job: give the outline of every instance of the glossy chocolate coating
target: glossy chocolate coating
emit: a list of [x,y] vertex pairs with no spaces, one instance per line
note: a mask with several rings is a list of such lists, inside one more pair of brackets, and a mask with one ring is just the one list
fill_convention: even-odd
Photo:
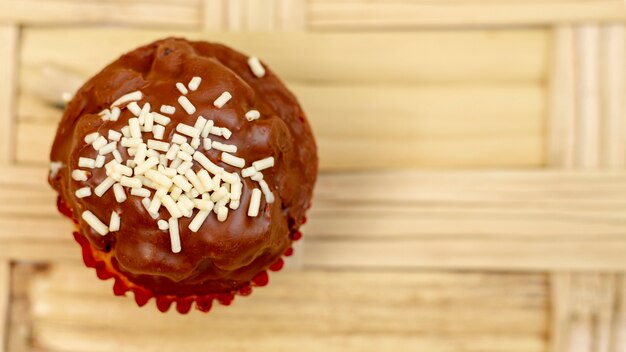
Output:
[[[310,202],[317,172],[316,145],[310,128],[296,99],[267,67],[265,77],[259,78],[253,75],[247,63],[247,57],[223,45],[168,38],[134,50],[116,60],[84,84],[68,105],[58,128],[51,153],[51,161],[62,162],[63,166],[50,183],[71,208],[79,223],[80,230],[97,250],[111,252],[114,265],[132,281],[158,294],[186,295],[227,292],[245,285],[258,273],[276,261],[291,244],[290,233],[299,227]],[[109,129],[120,130],[133,115],[125,108],[117,122],[104,121],[97,115],[119,97],[134,90],[142,90],[144,97],[138,104],[149,102],[155,112],[163,104],[177,107],[163,140],[170,141],[177,123],[193,125],[198,115],[214,120],[215,125],[229,128],[233,133],[229,140],[212,136],[213,140],[238,146],[237,156],[244,158],[248,167],[253,161],[270,156],[275,158],[275,167],[263,171],[264,178],[276,196],[276,201],[271,205],[262,200],[259,216],[253,218],[246,216],[252,188],[259,185],[244,177],[241,204],[237,210],[230,210],[226,222],[219,222],[213,212],[195,234],[187,226],[194,217],[178,219],[182,248],[181,253],[172,253],[168,231],[161,231],[142,205],[140,197],[133,196],[127,191],[128,199],[122,203],[116,202],[112,188],[101,197],[76,198],[74,192],[85,185],[94,188],[106,177],[104,168],[89,170],[92,176],[85,182],[73,181],[71,171],[78,168],[78,157],[96,158],[97,152],[83,141],[85,136],[96,131],[106,137]],[[113,211],[119,212],[122,220],[120,231],[101,236],[79,217],[84,210],[89,210],[107,224]],[[176,102],[180,94],[174,85],[178,82],[188,83],[194,75],[203,78],[199,89],[186,94],[198,110],[191,116]],[[200,145],[199,149],[218,165],[231,172],[241,170],[218,161],[219,152],[213,149],[206,151]],[[213,106],[213,101],[224,91],[231,92],[232,98],[221,110]],[[261,119],[250,122],[245,119],[244,114],[253,108],[261,112]],[[163,206],[160,211],[161,219],[170,218]],[[124,159],[128,158],[124,148],[119,147]],[[193,169],[197,171],[201,169],[196,162]],[[108,153],[107,162],[114,157]]]

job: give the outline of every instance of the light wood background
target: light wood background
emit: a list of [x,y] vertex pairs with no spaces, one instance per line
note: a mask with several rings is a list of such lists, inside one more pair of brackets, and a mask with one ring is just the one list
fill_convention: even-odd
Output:
[[[425,351],[615,352],[626,350],[626,12],[623,1],[595,0],[333,0],[0,0],[0,351]],[[136,308],[132,299],[113,297],[111,287],[82,266],[78,247],[71,238],[70,225],[55,212],[55,196],[45,182],[49,147],[62,110],[61,93],[72,91],[110,60],[140,44],[169,35],[222,42],[262,58],[285,79],[304,105],[318,138],[322,171],[304,237],[285,271],[271,275],[270,285],[228,307],[217,307],[209,314],[161,314],[153,307]]]

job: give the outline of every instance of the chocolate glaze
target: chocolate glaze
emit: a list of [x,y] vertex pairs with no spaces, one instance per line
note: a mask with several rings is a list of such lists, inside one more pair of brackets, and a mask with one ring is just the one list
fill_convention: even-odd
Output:
[[[318,164],[315,142],[309,125],[297,100],[266,65],[266,76],[260,78],[254,77],[247,64],[247,57],[223,45],[169,38],[149,44],[127,53],[106,67],[83,85],[68,105],[59,125],[50,156],[52,161],[61,161],[63,166],[56,176],[49,179],[50,183],[76,215],[81,233],[86,236],[94,249],[111,253],[112,264],[132,281],[156,293],[183,296],[227,292],[245,285],[258,273],[268,268],[291,244],[289,233],[295,231],[302,223],[305,211],[309,207]],[[97,152],[84,142],[84,136],[95,131],[106,137],[109,129],[120,130],[133,115],[125,108],[117,122],[102,121],[98,114],[119,97],[134,90],[141,90],[145,96],[139,103],[149,102],[156,112],[162,104],[176,106],[176,112],[166,130],[164,140],[170,141],[176,124],[180,122],[193,125],[198,115],[214,120],[216,125],[229,128],[234,134],[228,141],[211,135],[213,140],[238,146],[237,156],[244,158],[247,164],[264,157],[275,156],[275,167],[263,171],[265,179],[276,196],[274,204],[266,204],[263,198],[259,216],[251,218],[246,215],[252,188],[259,186],[248,178],[243,178],[243,191],[239,210],[230,210],[227,221],[219,222],[214,214],[210,215],[196,234],[187,229],[192,218],[179,218],[182,249],[181,253],[172,253],[168,231],[160,231],[141,203],[141,198],[129,195],[124,203],[117,203],[111,189],[101,197],[93,196],[79,199],[73,195],[77,189],[86,186],[94,188],[106,177],[104,168],[91,170],[91,177],[85,182],[73,181],[71,171],[78,168],[78,157],[96,158]],[[85,210],[90,210],[107,224],[112,211],[120,212],[122,221],[121,230],[101,237],[78,216]],[[200,76],[202,80],[199,90],[186,94],[198,110],[189,116],[176,101],[180,94],[175,87],[176,82],[188,83],[193,76]],[[219,161],[217,150],[205,151],[201,145],[200,149],[214,162],[231,172],[240,170]],[[229,91],[233,97],[222,109],[216,109],[212,102],[224,91]],[[261,118],[251,123],[243,116],[250,109],[260,110]],[[169,219],[167,211],[161,207],[160,218]],[[129,158],[123,148],[119,148],[123,158]],[[195,163],[194,168],[197,172],[201,167]],[[114,157],[108,153],[107,162]]]

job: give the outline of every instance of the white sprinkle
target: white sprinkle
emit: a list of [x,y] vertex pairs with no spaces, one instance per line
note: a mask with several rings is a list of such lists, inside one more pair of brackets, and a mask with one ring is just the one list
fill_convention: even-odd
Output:
[[252,192],[251,197],[247,215],[250,217],[255,217],[258,215],[260,206],[261,192],[259,189],[256,188],[252,190]]
[[108,175],[114,171],[115,164],[116,165],[120,163],[116,161],[118,160],[112,160],[108,162],[104,165],[107,175]]
[[167,168],[168,160],[165,154],[160,154],[159,157],[159,165]]
[[214,135],[217,136],[222,136],[222,129],[218,127],[214,126],[213,126],[210,131],[209,133]]
[[112,153],[115,161],[119,162],[117,163],[122,163],[123,161],[123,159],[119,151],[118,150],[114,150]]
[[[184,161],[176,169],[179,174],[183,175],[193,166],[193,162]],[[183,160],[178,158],[174,160]]]
[[125,165],[121,164],[114,164],[112,168],[113,171],[125,176],[132,176],[133,172],[133,170],[129,167]]
[[203,141],[203,146],[205,150],[211,150],[212,146],[212,142],[210,138],[204,138]]
[[84,139],[85,143],[90,144],[94,143],[100,136],[98,132],[94,132],[85,136]]
[[130,118],[129,121],[130,135],[131,133],[132,138],[141,139],[142,135],[138,118]]
[[200,210],[204,210],[209,212],[213,210],[214,204],[211,200],[207,199],[194,199],[192,200],[196,208]]
[[158,214],[158,212],[162,204],[162,195],[158,195],[156,191],[155,194],[148,206],[148,211],[153,214]]
[[114,181],[119,182],[122,176],[121,174],[114,172],[115,173],[111,173],[111,175],[109,175]]
[[91,194],[91,189],[88,187],[83,187],[76,190],[75,195],[78,198],[82,198],[90,196],[92,193]]
[[200,139],[199,137],[194,137],[190,143],[190,146],[195,149],[197,149],[200,145]]
[[212,148],[222,151],[232,153],[236,153],[237,151],[237,147],[236,145],[224,144],[220,142],[216,141],[213,141],[212,144]]
[[221,184],[222,179],[221,178],[222,173],[218,174],[216,174],[212,179],[214,185],[214,189],[219,189]]
[[230,139],[231,135],[232,137],[232,132],[227,128],[223,127],[219,128],[221,129],[222,136],[226,139]]
[[[136,155],[137,151],[137,147],[131,147],[127,149],[127,152],[129,156],[134,157]],[[134,162],[135,161],[131,159],[128,161],[130,161]]]
[[98,150],[98,151],[100,155],[105,155],[113,152],[113,151],[117,149],[117,142],[114,141],[107,144]]
[[114,130],[109,130],[108,133],[108,139],[112,141],[120,141],[120,140],[122,136],[123,135],[119,132]]
[[163,174],[155,170],[149,169],[151,170],[149,170],[145,172],[145,176],[152,180],[152,181],[165,187],[168,188],[173,184],[172,180]]
[[228,91],[224,92],[214,101],[213,105],[218,108],[222,108],[232,97],[232,96]]
[[122,127],[120,131],[121,131],[123,136],[129,138],[130,136],[130,129],[128,125],[127,125],[123,127]]
[[151,194],[151,193],[148,189],[144,188],[131,188],[130,194],[134,196],[137,196],[145,198],[147,197],[149,198]]
[[98,114],[101,118],[104,121],[108,121],[110,116],[110,111],[109,109],[105,109],[98,113]]
[[258,181],[267,203],[273,203],[275,199],[274,200],[274,196],[265,180]]
[[90,158],[80,157],[78,162],[78,166],[80,167],[95,168],[95,160]]
[[127,161],[126,159],[126,166],[131,167],[129,168],[134,168],[137,164],[133,161],[135,160],[128,159]]
[[217,174],[221,174],[224,170],[223,168],[216,165],[208,159],[205,155],[198,151],[196,151],[193,155],[193,159],[199,163],[204,168],[212,174],[217,175]]
[[98,155],[95,160],[94,166],[97,168],[101,168],[106,160],[105,156],[101,155]]
[[121,185],[126,187],[133,188],[140,188],[142,187],[142,183],[140,179],[133,177],[122,176],[120,180]]
[[195,106],[191,103],[187,97],[183,95],[178,98],[178,102],[189,115],[194,114],[196,110]]
[[233,155],[226,152],[222,152],[220,159],[223,162],[236,167],[243,168],[245,165],[245,161],[243,158],[237,157]]
[[188,84],[189,90],[194,91],[196,91],[198,88],[202,80],[201,77],[196,76],[192,78]]
[[148,149],[147,152],[147,157],[156,157],[158,158],[161,154],[157,151],[153,149]]
[[74,95],[73,93],[69,92],[63,92],[61,96],[61,100],[65,103],[67,103],[71,101]]
[[177,175],[172,178],[173,183],[184,191],[187,192],[191,190],[192,186],[192,184],[188,182],[186,178],[180,175]]
[[197,232],[206,219],[210,213],[210,211],[204,210],[200,210],[196,215],[192,221],[190,223],[188,227],[193,232]]
[[210,196],[211,201],[216,202],[224,198],[229,195],[228,192],[228,191],[224,186],[221,187],[211,194],[211,198]]
[[[236,201],[240,200],[242,192],[242,183],[240,182],[236,182],[238,183],[233,183],[231,186],[230,195],[230,199],[234,201]],[[234,209],[236,208],[232,208],[230,209]]]
[[113,107],[118,106],[130,101],[134,101],[141,100],[143,96],[141,91],[133,91],[135,92],[128,93],[122,96],[116,100],[110,105]]
[[182,214],[180,210],[177,206],[173,199],[169,196],[167,195],[161,198],[162,205],[163,204],[173,218],[178,218],[182,217]]
[[231,200],[229,203],[229,208],[233,210],[237,210],[240,204],[240,200]]
[[162,220],[162,219],[157,222],[157,224],[158,228],[163,231],[165,231],[169,229],[169,225],[168,221]]
[[256,57],[250,57],[247,62],[251,70],[255,76],[259,78],[264,77],[265,73],[265,70],[259,59]]
[[257,171],[261,171],[263,170],[274,166],[274,157],[268,157],[263,159],[259,160],[253,162],[252,165]]
[[177,89],[178,89],[180,93],[184,95],[188,94],[188,91],[184,84],[180,82],[177,82],[175,85]]
[[180,146],[180,148],[181,150],[189,154],[193,154],[195,151],[195,150],[190,144],[186,143],[185,143]]
[[221,208],[226,206],[226,204],[231,200],[227,197],[221,199],[215,203],[213,211],[214,211],[217,215],[220,209]]
[[193,127],[199,131],[202,131],[207,122],[207,118],[206,120],[203,116],[198,116],[198,117]]
[[[142,143],[137,146],[137,150],[134,156],[134,162],[138,165],[144,162],[147,156],[147,145],[144,143]],[[130,176],[132,175],[128,175],[126,176]]]
[[171,249],[173,253],[179,253],[181,250],[181,246],[179,233],[178,220],[175,218],[170,218],[169,221],[169,229],[171,245]]
[[[161,113],[168,114],[170,115],[175,113],[176,109],[174,106],[166,105],[161,105],[160,110]],[[159,122],[157,121],[157,123],[161,123]],[[156,122],[156,117],[155,120]]]
[[[153,114],[151,113],[147,113],[145,116],[144,122],[144,126],[143,131],[146,132],[153,132],[154,125],[154,121]],[[162,127],[164,126],[156,125]]]
[[172,138],[172,143],[176,144],[181,145],[187,142],[187,138],[179,134],[175,133],[174,134]]
[[109,230],[112,232],[120,231],[119,230],[121,225],[121,221],[120,217],[118,213],[114,211],[115,212],[112,212],[109,226]]
[[172,168],[177,169],[181,164],[182,166],[183,161],[180,159],[176,158],[170,163],[169,167]]
[[217,217],[218,221],[223,222],[227,219],[228,213],[228,208],[224,206],[218,209]]
[[129,111],[135,116],[140,116],[142,108],[136,103],[138,102],[132,102],[126,106]]
[[177,175],[177,170],[172,168],[166,168],[161,172],[167,176],[167,177],[172,178]]
[[194,208],[194,203],[185,195],[181,195],[179,198],[179,202],[182,203],[185,209],[189,209],[190,210]]
[[87,172],[83,170],[76,169],[72,171],[71,177],[76,181],[86,181],[88,178],[88,174]]
[[124,202],[127,198],[126,194],[122,185],[118,183],[116,183],[113,187],[114,194],[117,202],[120,203]]
[[204,193],[206,190],[204,188],[202,183],[196,174],[193,170],[190,169],[186,171],[184,175],[199,193]]
[[165,155],[168,160],[174,160],[180,148],[178,144],[172,143],[174,144],[171,144],[169,149]]
[[258,182],[264,179],[262,172],[255,172],[255,174],[250,177],[253,180]]
[[98,150],[105,146],[108,142],[106,138],[102,136],[100,136],[92,143],[92,147],[96,150]]
[[189,197],[193,199],[199,196],[201,194],[194,188],[189,192],[187,193]]
[[165,127],[161,125],[155,125],[152,130],[154,138],[159,140],[163,139],[165,130]]
[[170,144],[162,141],[151,139],[147,141],[147,144],[148,148],[164,152],[167,152],[170,146]]
[[134,168],[135,175],[141,175],[143,174],[150,169],[151,169],[159,164],[159,159],[156,157],[150,157],[145,161]]
[[89,210],[87,210],[82,213],[82,219],[89,225],[98,233],[103,236],[104,236],[109,232],[109,228]]
[[150,113],[151,107],[150,103],[145,103],[141,110],[140,115],[138,116],[139,124],[144,126],[147,115]]
[[206,138],[207,138],[210,132],[214,126],[214,122],[212,120],[208,120],[205,124],[203,128],[201,133],[201,137]]
[[155,123],[165,126],[169,124],[171,120],[170,118],[160,114],[156,112],[152,112],[153,119]]
[[119,107],[113,107],[111,110],[111,114],[109,115],[109,119],[112,121],[117,121],[119,118],[121,114],[121,111]]
[[185,152],[181,150],[177,153],[177,157],[185,161],[192,161],[192,156]]
[[176,131],[177,131],[183,134],[191,137],[194,138],[199,136],[201,131],[197,129],[192,126],[181,123],[179,123],[176,127]]
[[115,180],[110,177],[106,177],[94,190],[94,194],[99,197],[100,197],[111,187],[112,187],[115,182]]
[[157,219],[159,216],[159,214],[154,212],[150,212],[149,209],[151,203],[149,198],[143,198],[141,201],[142,204],[152,219]]
[[176,201],[181,196],[183,191],[180,187],[176,186],[174,186],[169,194],[172,199]]
[[142,142],[143,144],[143,139],[139,138],[132,138],[122,137],[121,141],[120,142],[121,146],[128,148],[134,148],[138,147]]
[[254,175],[257,171],[256,170],[253,166],[250,166],[250,167],[242,169],[241,174],[244,177],[250,177]]
[[229,184],[233,184],[241,181],[237,173],[231,173],[224,171],[221,175],[223,181]]
[[251,110],[247,112],[246,111],[245,117],[248,121],[252,121],[256,120],[260,118],[260,112],[257,110]]
[[197,175],[200,180],[205,191],[210,191],[214,189],[214,185],[210,176],[207,170],[203,169],[197,173]]

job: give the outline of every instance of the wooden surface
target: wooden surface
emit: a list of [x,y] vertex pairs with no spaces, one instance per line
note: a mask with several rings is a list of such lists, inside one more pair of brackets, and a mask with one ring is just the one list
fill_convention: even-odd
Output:
[[[51,351],[432,351],[490,351],[623,352],[626,348],[626,142],[626,12],[623,1],[597,0],[401,0],[0,0],[0,352]],[[283,272],[271,274],[270,285],[228,307],[217,307],[209,314],[161,314],[152,306],[136,308],[131,298],[113,297],[110,282],[101,281],[80,263],[79,249],[70,237],[71,226],[55,212],[54,195],[45,182],[50,143],[62,111],[62,93],[73,91],[106,63],[135,46],[169,35],[222,42],[266,60],[296,94],[311,119],[319,144],[322,171],[304,235]]]

